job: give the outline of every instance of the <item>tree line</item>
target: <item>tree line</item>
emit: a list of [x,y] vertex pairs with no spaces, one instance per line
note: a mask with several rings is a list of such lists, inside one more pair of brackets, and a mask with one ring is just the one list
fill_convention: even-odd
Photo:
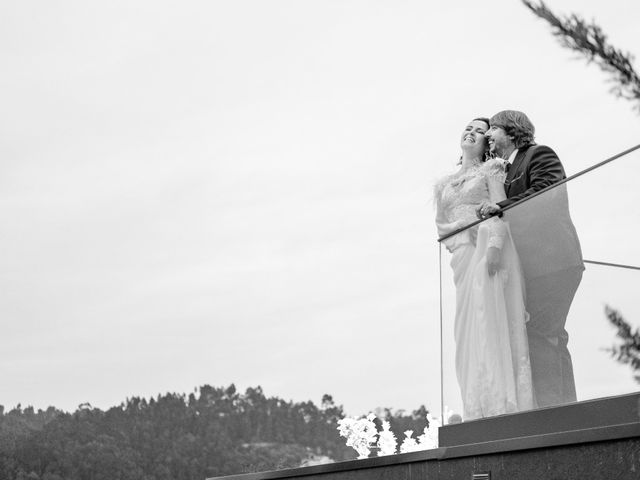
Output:
[[[18,406],[7,412],[0,405],[0,479],[12,480],[190,480],[241,473],[296,467],[313,458],[335,461],[356,459],[355,451],[345,445],[337,430],[337,422],[345,416],[342,406],[336,405],[330,395],[324,395],[319,406],[310,401],[296,402],[265,396],[260,386],[239,393],[233,384],[228,387],[201,386],[189,395],[169,393],[148,399],[135,397],[105,411],[84,403],[71,413],[52,408],[36,411],[31,407]],[[390,421],[393,431],[400,433],[406,430],[421,432],[426,425],[426,408],[422,406],[411,413],[380,408],[377,415]]]

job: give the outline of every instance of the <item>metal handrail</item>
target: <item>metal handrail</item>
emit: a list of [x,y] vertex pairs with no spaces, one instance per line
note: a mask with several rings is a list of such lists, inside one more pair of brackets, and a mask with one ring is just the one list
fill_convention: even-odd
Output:
[[[506,211],[532,199],[539,195],[570,181],[591,171],[598,168],[634,151],[640,149],[640,144],[619,153],[577,173],[558,182],[544,188],[501,209],[501,213]],[[493,215],[486,218],[477,220],[438,238],[437,242],[441,242],[479,224],[496,215]]]

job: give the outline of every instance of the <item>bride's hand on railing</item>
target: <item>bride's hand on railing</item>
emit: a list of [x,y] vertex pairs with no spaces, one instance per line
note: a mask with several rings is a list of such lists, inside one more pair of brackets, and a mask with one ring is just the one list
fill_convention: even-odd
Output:
[[501,211],[501,208],[496,204],[485,201],[480,204],[476,209],[476,214],[479,219],[485,219],[497,214]]

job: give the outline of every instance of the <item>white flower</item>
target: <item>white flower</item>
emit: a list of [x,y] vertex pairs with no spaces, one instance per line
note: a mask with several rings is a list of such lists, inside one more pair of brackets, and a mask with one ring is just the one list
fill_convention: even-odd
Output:
[[417,437],[416,439],[412,438],[413,431],[406,431],[405,434],[406,437],[403,442],[400,448],[400,452],[403,453],[438,448],[438,429],[441,425],[440,421],[429,413],[427,415],[428,426],[425,427],[422,434]]
[[437,448],[438,446],[438,429],[440,426],[440,421],[429,413],[427,415],[428,426],[426,426],[422,434],[418,437],[418,441],[422,450]]
[[412,430],[408,430],[404,432],[405,438],[402,443],[400,447],[400,453],[407,453],[417,451],[422,449],[414,438],[412,438],[413,432]]
[[345,418],[338,421],[338,426],[339,434],[347,439],[346,445],[354,448],[359,454],[358,459],[368,458],[370,451],[370,447],[376,443],[377,431],[376,427],[373,421],[376,417],[371,413],[365,418],[358,419],[352,418]]
[[388,421],[382,421],[382,432],[379,433],[377,445],[379,449],[378,456],[391,455],[396,454],[397,441],[394,433],[390,429],[390,425]]

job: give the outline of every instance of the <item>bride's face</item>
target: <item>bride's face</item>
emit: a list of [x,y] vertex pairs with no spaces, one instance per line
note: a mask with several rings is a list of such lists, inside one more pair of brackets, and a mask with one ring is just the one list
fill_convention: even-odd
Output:
[[461,146],[463,150],[468,150],[477,155],[483,155],[487,148],[487,142],[485,135],[489,127],[484,121],[478,120],[474,120],[467,125],[461,136]]

